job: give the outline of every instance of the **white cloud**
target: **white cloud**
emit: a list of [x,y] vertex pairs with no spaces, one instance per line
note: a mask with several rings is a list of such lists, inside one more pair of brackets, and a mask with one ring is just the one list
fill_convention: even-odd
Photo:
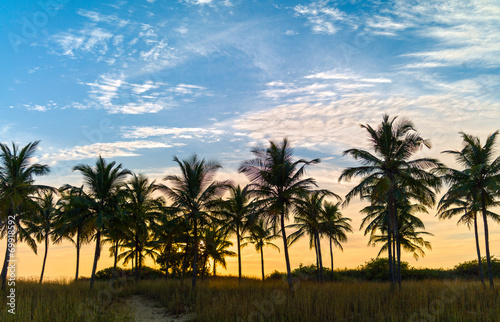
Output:
[[[478,135],[493,132],[500,121],[500,104],[495,97],[496,89],[500,83],[500,76],[484,75],[480,77],[455,81],[433,80],[427,74],[421,81],[429,85],[428,94],[423,94],[421,88],[413,88],[407,84],[403,95],[399,89],[401,80],[416,77],[407,73],[391,75],[391,79],[384,77],[370,77],[343,70],[335,70],[316,73],[305,77],[295,83],[271,82],[267,84],[269,88],[263,91],[263,95],[273,98],[279,105],[267,110],[250,112],[229,123],[234,130],[246,133],[249,138],[256,142],[264,142],[268,140],[277,140],[287,137],[297,146],[320,150],[327,153],[337,153],[346,148],[354,146],[363,147],[366,143],[364,132],[358,127],[360,123],[378,124],[383,114],[410,118],[416,123],[417,129],[433,140],[440,151],[449,148],[449,142],[458,136],[458,132],[464,130]],[[373,91],[367,92],[367,87]]]
[[172,139],[183,138],[187,139],[194,138],[211,138],[225,134],[224,130],[213,128],[189,128],[167,127],[145,126],[138,126],[134,127],[124,127],[121,129],[122,137],[129,139],[135,139],[146,138],[156,136],[171,136]]
[[331,35],[336,33],[339,29],[339,27],[335,25],[338,22],[346,20],[347,16],[341,11],[335,8],[329,6],[329,1],[320,0],[322,1],[315,1],[308,5],[298,5],[293,8],[297,16],[303,16],[307,18],[308,22],[311,26],[314,33],[326,34]]
[[416,32],[419,37],[434,39],[436,43],[431,49],[403,55],[417,60],[410,63],[405,67],[412,68],[428,68],[444,66],[454,66],[466,64],[488,68],[500,67],[500,18],[500,5],[497,1],[481,0],[458,1],[421,1],[416,4],[403,1],[397,1],[395,12],[400,18],[410,23],[420,26]]
[[88,145],[77,146],[67,149],[62,149],[54,153],[43,154],[40,159],[51,164],[55,164],[59,161],[67,161],[94,158],[101,156],[104,158],[140,156],[134,151],[141,149],[148,149],[169,148],[174,146],[163,143],[151,141],[121,141],[109,143],[96,143]]
[[128,22],[130,21],[121,19],[114,15],[105,15],[95,11],[86,10],[82,9],[79,9],[76,13],[80,15],[88,18],[92,21],[98,23],[103,22],[120,27],[123,27],[130,23]]
[[92,102],[86,106],[82,103],[76,104],[76,108],[80,107],[85,108],[92,107],[103,108],[114,114],[118,113],[123,114],[135,114],[156,113],[176,106],[181,102],[193,100],[193,98],[211,95],[205,87],[189,84],[183,84],[171,85],[158,80],[154,80],[148,79],[142,83],[138,82],[127,82],[126,77],[122,74],[118,75],[114,74],[105,74],[100,76],[96,81],[89,83],[82,83],[90,87],[89,96]]
[[80,51],[82,54],[89,53],[93,53],[102,56],[108,52],[110,40],[113,38],[113,34],[106,30],[101,28],[85,28],[75,33],[67,32],[59,33],[52,37],[53,41],[61,48],[60,54],[75,58]]

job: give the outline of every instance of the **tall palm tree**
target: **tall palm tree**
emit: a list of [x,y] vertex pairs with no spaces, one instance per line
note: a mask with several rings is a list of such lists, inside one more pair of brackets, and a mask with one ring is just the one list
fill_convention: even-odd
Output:
[[250,186],[246,186],[242,189],[239,185],[235,186],[231,185],[229,188],[230,196],[226,199],[219,202],[217,206],[218,209],[215,212],[221,220],[223,224],[223,228],[227,230],[229,234],[233,232],[236,236],[237,244],[238,268],[238,277],[240,281],[242,276],[241,263],[241,241],[251,221],[251,216],[254,210],[254,205],[250,197],[251,193]]
[[481,212],[483,217],[485,244],[485,249],[488,267],[488,274],[490,287],[494,288],[493,276],[489,244],[489,232],[487,218],[489,214],[488,208],[498,205],[500,174],[500,156],[494,157],[495,150],[494,148],[499,130],[488,136],[488,137],[483,147],[478,137],[461,132],[464,146],[460,151],[453,151],[449,150],[443,152],[454,156],[456,161],[463,167],[462,171],[452,169],[443,167],[444,179],[452,187],[448,192],[453,199],[468,198],[475,204]]
[[42,283],[44,274],[49,245],[50,237],[54,241],[57,237],[55,236],[56,230],[55,223],[58,213],[57,201],[53,192],[47,192],[45,193],[40,193],[35,198],[38,208],[31,221],[26,223],[28,232],[33,235],[38,243],[44,242],[45,246],[43,264],[39,283]]
[[196,154],[185,160],[180,160],[175,156],[173,160],[179,165],[182,174],[180,176],[176,175],[165,176],[164,180],[171,182],[172,187],[162,185],[161,189],[173,202],[172,207],[178,208],[183,214],[188,222],[192,223],[194,241],[193,248],[194,253],[192,265],[193,270],[192,285],[193,290],[196,286],[197,268],[199,240],[199,225],[208,215],[209,210],[213,207],[214,200],[222,194],[227,189],[229,182],[224,182],[214,181],[214,177],[216,173],[221,167],[219,163],[212,161],[199,160]]
[[323,282],[323,270],[320,237],[326,225],[323,225],[324,221],[323,212],[323,203],[326,196],[332,195],[340,199],[340,197],[326,190],[316,190],[305,195],[303,200],[299,200],[294,209],[294,223],[287,227],[297,229],[297,230],[288,236],[288,246],[290,246],[306,234],[309,235],[309,246],[315,249],[318,277],[318,282]]
[[100,155],[94,168],[88,165],[81,164],[74,167],[72,171],[79,171],[83,176],[85,185],[87,189],[87,205],[90,212],[90,219],[91,223],[94,228],[94,238],[96,241],[96,245],[90,283],[90,288],[93,287],[97,265],[101,250],[101,236],[104,230],[108,228],[108,224],[111,218],[117,215],[120,211],[120,200],[123,196],[122,193],[125,178],[131,173],[129,170],[123,169],[121,164],[114,162],[107,163]]
[[[466,196],[460,197],[460,191],[455,191],[456,188],[461,189],[459,184],[449,188],[448,192],[444,194],[439,203],[437,215],[439,219],[451,219],[456,216],[460,216],[457,224],[465,224],[470,229],[473,225],[475,239],[475,243],[478,261],[478,270],[481,283],[485,286],[484,275],[479,241],[478,224],[478,214],[481,210],[481,207],[479,203],[475,201],[474,196],[470,190]],[[496,221],[500,221],[500,216],[488,210],[488,216]],[[456,178],[459,182],[461,178]],[[454,176],[454,173],[449,174]]]
[[256,158],[244,161],[239,168],[239,172],[245,174],[252,184],[253,194],[259,198],[258,204],[265,209],[264,211],[273,225],[280,226],[283,240],[285,259],[287,271],[287,278],[290,290],[293,290],[292,285],[292,280],[290,263],[287,244],[287,237],[285,227],[285,222],[288,218],[289,212],[300,199],[312,186],[316,186],[315,180],[311,178],[302,179],[305,173],[306,166],[313,164],[320,163],[319,159],[308,161],[301,159],[293,162],[293,150],[290,146],[286,137],[282,143],[276,143],[271,140],[268,148],[258,147],[251,151]]
[[264,281],[265,277],[263,248],[266,246],[271,246],[280,251],[279,247],[272,242],[273,238],[274,239],[280,236],[275,233],[273,227],[267,227],[267,224],[265,220],[261,218],[251,226],[249,228],[249,235],[243,238],[244,242],[240,247],[244,247],[249,244],[254,244],[257,252],[260,252],[261,256],[261,262],[262,280]]
[[59,243],[64,239],[68,240],[76,246],[76,266],[75,281],[78,281],[79,273],[80,251],[83,245],[89,243],[93,234],[93,228],[90,221],[89,221],[91,213],[87,207],[87,197],[82,187],[77,187],[66,185],[58,189],[61,196],[58,202],[59,206],[59,210],[55,219],[55,243]]
[[156,217],[160,215],[161,209],[163,205],[161,198],[152,196],[159,188],[154,179],[151,183],[148,178],[142,174],[136,175],[135,173],[126,185],[127,201],[125,207],[126,211],[130,216],[130,220],[127,220],[135,246],[136,258],[136,280],[138,281],[141,274],[141,266],[142,261],[138,260],[142,255],[145,244],[150,238],[150,226]]
[[[32,198],[34,194],[42,190],[50,190],[50,188],[45,186],[35,184],[34,177],[48,174],[50,170],[48,165],[41,164],[32,162],[39,143],[39,140],[28,144],[20,149],[18,145],[12,143],[12,149],[6,144],[0,143],[0,213],[4,218],[2,218],[6,223],[9,216],[13,216],[17,228],[11,237],[17,242],[19,236],[24,233],[20,223],[20,216],[32,214],[36,208]],[[7,272],[7,265],[10,258],[10,252],[11,248],[6,247],[6,253],[1,275],[2,281],[2,289],[5,289]],[[27,240],[31,242],[30,247],[36,247],[32,240]],[[21,213],[22,207],[27,212]]]
[[352,228],[350,224],[351,219],[343,216],[340,210],[341,202],[333,203],[328,201],[324,201],[323,206],[322,213],[324,220],[322,224],[321,230],[329,239],[331,266],[332,280],[334,268],[333,263],[333,245],[337,246],[342,252],[343,250],[342,243],[347,242],[347,232],[352,232]]
[[[354,177],[362,177],[361,182],[352,189],[346,196],[344,204],[347,205],[355,196],[359,196],[362,200],[370,198],[373,203],[386,203],[388,207],[388,228],[392,233],[387,234],[388,244],[393,246],[388,248],[389,266],[391,281],[392,289],[398,280],[400,286],[401,260],[401,254],[399,245],[398,218],[397,208],[398,198],[405,198],[402,192],[409,194],[418,202],[431,207],[435,202],[435,191],[439,189],[441,182],[440,178],[427,170],[442,166],[437,159],[429,158],[409,159],[423,147],[431,148],[430,142],[422,138],[416,131],[412,122],[406,119],[396,122],[396,117],[391,119],[388,115],[384,115],[382,123],[375,129],[368,125],[360,125],[368,132],[371,148],[375,153],[360,149],[349,149],[343,152],[344,155],[349,155],[363,164],[359,167],[345,168],[338,180],[350,181]],[[393,255],[396,259],[398,267],[393,267]],[[393,247],[397,251],[395,255],[392,251]]]

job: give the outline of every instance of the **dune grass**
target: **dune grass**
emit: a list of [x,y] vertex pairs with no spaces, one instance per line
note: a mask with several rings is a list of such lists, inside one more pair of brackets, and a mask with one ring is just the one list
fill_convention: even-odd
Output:
[[500,306],[498,292],[483,288],[480,283],[462,280],[452,281],[432,280],[413,282],[404,282],[402,290],[391,293],[389,284],[377,282],[343,282],[319,284],[314,282],[296,282],[295,292],[290,292],[286,283],[279,281],[267,281],[263,283],[259,281],[245,279],[239,285],[237,279],[227,278],[206,280],[199,284],[196,294],[191,291],[188,283],[181,289],[178,281],[144,281],[138,286],[133,287],[135,292],[149,296],[160,301],[170,312],[178,314],[187,311],[195,311],[197,321],[329,321],[333,320],[344,321],[416,321],[449,320],[454,321],[475,320],[500,321]]
[[9,294],[8,290],[0,293],[2,297],[0,304],[0,321],[131,321],[133,312],[124,304],[124,299],[118,296],[120,289],[108,282],[98,282],[92,291],[89,291],[89,281],[69,282],[62,280],[40,284],[34,280],[18,280],[16,284],[16,303],[15,316],[7,311],[11,308],[6,305],[6,298]]
[[134,294],[141,294],[161,303],[172,315],[181,315],[194,312],[196,321],[394,321],[482,321],[500,321],[500,300],[497,290],[483,289],[479,282],[462,280],[450,281],[437,280],[411,281],[404,282],[401,290],[391,293],[389,283],[373,282],[332,282],[321,284],[314,282],[296,281],[294,292],[290,291],[285,281],[270,281],[263,282],[245,278],[240,284],[236,278],[223,277],[200,281],[196,292],[191,291],[189,279],[182,288],[179,280],[144,280],[137,284],[131,281],[97,282],[93,291],[88,291],[88,282],[69,283],[55,282],[40,284],[33,281],[19,281],[16,292],[16,314],[15,319],[7,311],[4,299],[0,303],[0,321],[131,321],[134,311],[126,305],[126,298]]

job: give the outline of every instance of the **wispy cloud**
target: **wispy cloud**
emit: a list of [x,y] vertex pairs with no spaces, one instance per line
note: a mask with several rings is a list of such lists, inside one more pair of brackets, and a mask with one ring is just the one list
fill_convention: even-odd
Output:
[[110,113],[135,114],[156,113],[176,106],[181,102],[191,101],[197,97],[211,95],[205,87],[189,84],[182,84],[173,85],[159,81],[147,80],[142,83],[132,82],[128,82],[123,74],[118,75],[112,74],[104,74],[93,82],[83,84],[90,87],[89,94],[92,103],[87,107],[98,107],[106,109]]
[[500,6],[499,2],[486,0],[482,1],[471,0],[458,2],[454,1],[419,1],[417,5],[401,1],[397,3],[396,12],[402,19],[421,26],[416,32],[419,37],[432,39],[436,42],[432,49],[407,54],[404,56],[416,59],[416,62],[407,63],[407,68],[428,68],[446,66],[455,66],[467,64],[478,67],[491,68],[500,66]]
[[148,149],[169,148],[174,146],[165,143],[150,141],[138,140],[136,141],[121,141],[109,143],[96,143],[88,145],[77,146],[67,149],[62,149],[53,153],[48,153],[41,155],[40,159],[52,165],[60,161],[66,161],[87,159],[94,158],[101,156],[104,158],[123,157],[129,157],[140,156],[135,151],[142,149]]
[[[432,93],[423,94],[418,90],[412,91],[410,86],[404,94],[392,94],[394,86],[398,86],[398,82],[385,77],[374,77],[336,70],[316,73],[305,77],[297,83],[285,83],[278,81],[268,83],[269,89],[263,91],[263,95],[274,98],[278,105],[274,108],[247,113],[234,121],[233,129],[247,133],[250,139],[260,142],[288,137],[298,146],[330,153],[338,153],[343,149],[354,146],[364,146],[366,142],[363,132],[359,127],[360,123],[379,124],[382,115],[387,113],[394,116],[408,117],[416,122],[419,130],[438,143],[439,147],[444,149],[451,138],[455,137],[457,132],[472,127],[478,127],[477,119],[484,118],[494,120],[500,117],[500,104],[486,88],[493,89],[499,78],[488,76],[451,82],[435,82]],[[446,120],[446,132],[442,128],[442,120]],[[398,80],[403,79],[406,75],[394,75]],[[365,91],[367,87],[373,89],[369,92]],[[337,81],[342,85],[336,87]],[[338,90],[332,92],[332,87]]]
[[293,8],[296,15],[306,17],[306,18],[314,33],[333,35],[340,29],[338,22],[346,20],[347,18],[346,14],[329,4],[330,1],[320,0],[322,1],[314,1],[308,5],[298,5]]
[[146,138],[150,137],[161,136],[168,136],[174,139],[211,138],[216,136],[220,136],[226,133],[224,130],[215,128],[216,127],[208,128],[188,128],[168,127],[146,126],[137,126],[135,127],[123,127],[121,130],[121,134],[123,138],[134,139]]

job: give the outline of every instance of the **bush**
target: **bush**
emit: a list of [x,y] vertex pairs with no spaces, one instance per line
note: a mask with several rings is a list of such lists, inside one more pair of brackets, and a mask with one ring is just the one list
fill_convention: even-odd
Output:
[[[144,265],[141,269],[141,279],[145,279],[159,278],[165,275],[160,270],[152,268]],[[96,272],[96,279],[109,279],[113,277],[113,267],[109,267]],[[116,268],[117,276],[121,277],[122,276],[131,277],[135,276],[135,270],[129,269],[125,269],[118,267]]]
[[[468,261],[460,263],[454,267],[454,271],[457,276],[463,278],[479,278],[479,269],[478,260],[471,260],[473,261]],[[500,277],[500,259],[493,256],[491,257],[492,271],[494,277]],[[481,262],[484,276],[487,278],[488,274],[487,262],[486,257],[482,257]]]
[[282,273],[276,270],[274,270],[271,274],[266,277],[266,279],[275,280],[281,280],[286,278],[286,273]]

